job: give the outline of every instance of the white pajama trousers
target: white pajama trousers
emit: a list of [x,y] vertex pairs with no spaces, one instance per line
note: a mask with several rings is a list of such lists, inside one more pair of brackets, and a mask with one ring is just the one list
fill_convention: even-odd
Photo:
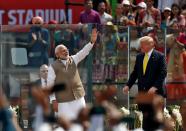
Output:
[[83,96],[82,98],[68,102],[58,103],[58,115],[59,117],[62,116],[69,120],[73,120],[76,119],[80,110],[85,107],[86,103],[85,105],[85,100]]

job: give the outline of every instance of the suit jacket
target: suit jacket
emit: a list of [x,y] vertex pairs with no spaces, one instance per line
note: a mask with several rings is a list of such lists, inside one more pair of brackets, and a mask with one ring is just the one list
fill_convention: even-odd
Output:
[[164,97],[166,96],[166,91],[164,85],[164,81],[167,74],[167,69],[166,62],[165,58],[163,54],[155,50],[154,49],[150,57],[147,65],[145,74],[143,74],[143,65],[144,53],[141,53],[137,55],[135,64],[134,69],[130,76],[129,80],[127,84],[129,87],[130,89],[134,83],[137,79],[138,81],[138,90],[141,91],[147,91],[153,86],[157,88],[157,89],[156,93]]

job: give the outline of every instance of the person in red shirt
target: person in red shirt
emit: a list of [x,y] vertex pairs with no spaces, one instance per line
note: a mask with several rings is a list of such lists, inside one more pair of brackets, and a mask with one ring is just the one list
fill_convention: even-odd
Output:
[[161,14],[159,9],[155,8],[154,9],[153,3],[154,5],[154,0],[145,0],[146,6],[147,4],[147,8],[146,10],[142,10],[140,13],[139,17],[138,18],[137,25],[140,26],[147,27],[151,26],[155,26],[160,27],[161,21]]
[[101,21],[100,16],[98,12],[92,9],[93,7],[93,5],[92,0],[85,0],[85,10],[81,12],[80,17],[80,22],[83,23],[92,23],[101,24]]

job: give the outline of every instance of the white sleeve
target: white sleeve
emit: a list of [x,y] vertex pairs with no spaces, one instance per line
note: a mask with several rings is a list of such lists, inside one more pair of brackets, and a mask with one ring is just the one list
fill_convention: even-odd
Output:
[[[52,66],[50,65],[48,69],[48,84],[52,86],[53,84],[54,86],[56,75]],[[49,96],[50,98],[50,102],[51,104],[53,100],[56,100],[55,95],[54,93]]]
[[48,69],[48,78],[47,78],[49,86],[50,85],[54,85],[55,80],[56,76],[55,72],[52,66],[50,65]]
[[51,105],[52,103],[53,102],[51,101],[56,100],[55,93],[52,93],[49,97]]
[[84,46],[83,49],[80,50],[77,54],[72,56],[73,59],[76,65],[81,61],[88,55],[91,50],[93,46],[93,44],[91,44],[90,42]]

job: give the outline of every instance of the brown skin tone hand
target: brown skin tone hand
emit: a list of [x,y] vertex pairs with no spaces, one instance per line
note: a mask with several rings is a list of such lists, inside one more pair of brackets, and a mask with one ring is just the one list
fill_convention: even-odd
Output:
[[93,30],[92,28],[91,39],[91,43],[94,44],[96,42],[98,34],[99,33],[95,27]]

